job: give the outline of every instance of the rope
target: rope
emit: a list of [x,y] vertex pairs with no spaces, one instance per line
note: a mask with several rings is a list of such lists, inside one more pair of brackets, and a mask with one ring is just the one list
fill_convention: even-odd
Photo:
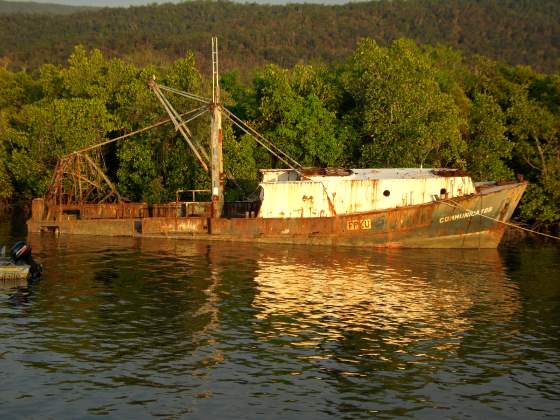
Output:
[[[260,144],[264,147],[271,153],[292,169],[296,170],[296,167],[302,168],[302,165],[267,139],[230,111],[224,107],[221,107],[225,114],[230,120],[247,134],[251,136]],[[292,164],[289,163],[285,160],[291,161]]]
[[[145,127],[115,138],[81,149],[72,152],[64,157],[89,151],[103,146],[120,140],[123,140],[134,135],[150,130],[171,122],[171,118],[167,118],[155,124]],[[193,112],[200,110],[199,108],[180,115],[185,116]],[[201,114],[197,114],[194,118],[198,117]]]
[[235,120],[230,113],[226,109],[225,115],[238,127],[247,134],[253,137],[262,146],[267,149],[270,153],[276,157],[290,168],[296,171],[298,171],[297,169],[279,154],[275,152],[272,148],[262,141],[254,136],[251,132],[240,123]]
[[[207,161],[209,161],[209,157],[206,151],[194,137],[179,114],[161,91],[159,85],[153,83],[152,89],[156,96],[163,106],[170,117],[177,131],[181,133],[196,156],[200,163],[204,168],[206,172],[208,172]],[[206,111],[206,106],[202,106],[196,110],[203,110],[191,118],[191,120],[201,115]]]
[[207,105],[211,103],[209,99],[190,93],[171,88],[164,85],[156,84],[160,89],[168,91],[188,98],[197,101],[201,102]]
[[[271,153],[289,167],[293,169],[302,168],[301,164],[284,152],[239,118],[224,107],[220,108],[231,121],[243,131],[251,136]],[[173,108],[161,91],[164,90],[173,93],[195,100],[202,102],[207,105],[211,103],[208,99],[203,97],[166,86],[155,83],[155,77],[150,86],[166,110],[171,116],[173,122],[177,129],[181,126],[178,122],[177,114],[173,115]],[[213,101],[216,102],[215,94],[213,92]],[[213,57],[214,59],[214,50]]]
[[[531,233],[556,240],[560,240],[560,237],[555,236],[536,231],[531,229],[525,228],[516,224],[499,220],[490,216],[484,215],[479,213],[477,214],[473,214],[505,225],[511,227],[525,231]],[[467,211],[471,211],[451,200],[449,200],[452,204],[442,200],[442,203],[454,208],[456,208]]]
[[167,123],[172,119],[168,118],[157,123],[152,125],[135,131],[104,142],[98,143],[94,145],[75,151],[68,155],[83,153],[103,146],[120,140],[125,139],[136,134],[158,127]]
[[[302,179],[312,180],[302,173],[303,168],[301,164],[284,152],[263,136],[230,111],[224,107],[221,107],[225,115],[238,127],[247,134],[251,136],[260,144],[290,168],[300,175]],[[326,196],[330,210],[336,216],[336,211],[333,203],[330,197],[328,189],[322,181],[313,181],[320,183]],[[289,163],[288,160],[291,160],[296,166]]]

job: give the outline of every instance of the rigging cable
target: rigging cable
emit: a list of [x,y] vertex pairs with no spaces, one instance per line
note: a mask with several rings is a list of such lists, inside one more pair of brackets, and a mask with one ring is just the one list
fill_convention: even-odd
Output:
[[[150,86],[154,93],[165,109],[171,118],[176,130],[182,134],[206,172],[208,172],[207,162],[210,160],[207,152],[193,136],[186,124],[181,118],[178,112],[174,108],[169,101],[161,91],[159,85],[153,82]],[[206,111],[197,114],[194,118],[195,118]],[[205,109],[204,105],[198,109]]]
[[[251,136],[264,147],[276,157],[292,169],[302,168],[302,165],[286,153],[284,152],[250,126],[226,108],[225,107],[221,107],[227,117],[233,122],[247,134]],[[285,160],[291,161],[294,165],[290,164]],[[280,156],[281,154],[283,158]]]
[[296,171],[298,171],[298,169],[296,168],[285,159],[277,153],[270,147],[261,141],[257,138],[246,128],[241,124],[239,123],[226,112],[225,115],[238,127],[247,134],[254,138],[260,144],[272,154],[285,164],[290,168]]
[[190,99],[198,101],[203,103],[207,105],[208,105],[212,102],[209,99],[190,93],[171,88],[164,85],[157,84],[157,85],[160,89],[168,91]]
[[[505,225],[511,227],[515,228],[531,233],[545,237],[553,239],[560,240],[560,237],[555,236],[536,231],[531,229],[525,228],[516,224],[509,222],[502,221],[493,217],[478,213],[474,215],[476,215]],[[454,208],[456,208],[467,211],[471,211],[461,206],[457,203],[451,200],[447,200],[450,202],[442,201],[442,203]]]
[[[151,125],[134,131],[118,137],[81,149],[77,150],[66,155],[64,157],[89,151],[103,146],[120,140],[123,140],[134,135],[153,129],[171,122],[171,118],[167,118],[156,123]],[[185,116],[200,110],[200,108],[181,114],[181,116]],[[195,118],[199,116],[198,114],[191,119],[189,119],[185,122],[188,122]]]

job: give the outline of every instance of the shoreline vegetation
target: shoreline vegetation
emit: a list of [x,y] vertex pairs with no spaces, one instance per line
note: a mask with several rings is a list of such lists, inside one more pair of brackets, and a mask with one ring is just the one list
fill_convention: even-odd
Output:
[[[558,233],[560,222],[560,72],[542,73],[527,65],[511,65],[479,55],[466,54],[449,46],[421,44],[403,37],[383,45],[368,37],[361,39],[338,60],[310,60],[311,64],[250,64],[252,71],[234,66],[244,57],[227,57],[229,38],[222,50],[221,75],[222,97],[225,105],[305,166],[378,167],[452,167],[468,170],[476,181],[513,179],[518,173],[531,183],[515,215],[516,221],[543,231]],[[164,118],[164,112],[147,85],[154,74],[159,83],[211,97],[211,79],[206,73],[209,58],[199,63],[196,51],[181,52],[181,57],[171,62],[154,60],[155,64],[135,64],[127,57],[118,57],[78,44],[64,65],[54,62],[17,69],[6,59],[0,66],[0,202],[26,202],[45,193],[55,164],[60,157],[72,151],[146,127]],[[169,124],[106,147],[94,155],[126,199],[158,203],[172,201],[178,188],[206,188],[209,178],[197,164],[186,145]],[[225,124],[223,136],[225,169],[236,178],[241,189],[230,187],[228,199],[241,198],[251,193],[257,185],[257,168],[281,166],[249,137]],[[194,136],[206,142],[209,122],[200,118],[190,124]],[[184,98],[172,98],[178,110],[192,109],[192,104]]]

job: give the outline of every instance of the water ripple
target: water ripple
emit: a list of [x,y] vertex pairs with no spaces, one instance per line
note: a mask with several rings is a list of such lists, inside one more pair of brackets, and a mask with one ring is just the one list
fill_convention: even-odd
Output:
[[34,252],[44,265],[44,280],[27,288],[0,290],[0,416],[5,417],[140,417],[297,418],[443,417],[497,417],[560,416],[560,298],[558,249],[525,247],[491,251],[364,250],[228,244],[180,241],[31,236]]

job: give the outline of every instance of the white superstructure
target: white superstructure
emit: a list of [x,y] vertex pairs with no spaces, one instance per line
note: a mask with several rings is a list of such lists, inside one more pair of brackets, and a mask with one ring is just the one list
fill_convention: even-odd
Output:
[[291,169],[271,170],[260,170],[264,177],[260,185],[262,189],[262,203],[258,217],[268,218],[331,217],[337,215],[359,213],[428,203],[440,198],[450,198],[473,194],[475,187],[471,177],[455,170],[439,169],[395,168],[397,169],[354,169],[334,175],[328,170],[322,174],[308,170],[297,172]]

